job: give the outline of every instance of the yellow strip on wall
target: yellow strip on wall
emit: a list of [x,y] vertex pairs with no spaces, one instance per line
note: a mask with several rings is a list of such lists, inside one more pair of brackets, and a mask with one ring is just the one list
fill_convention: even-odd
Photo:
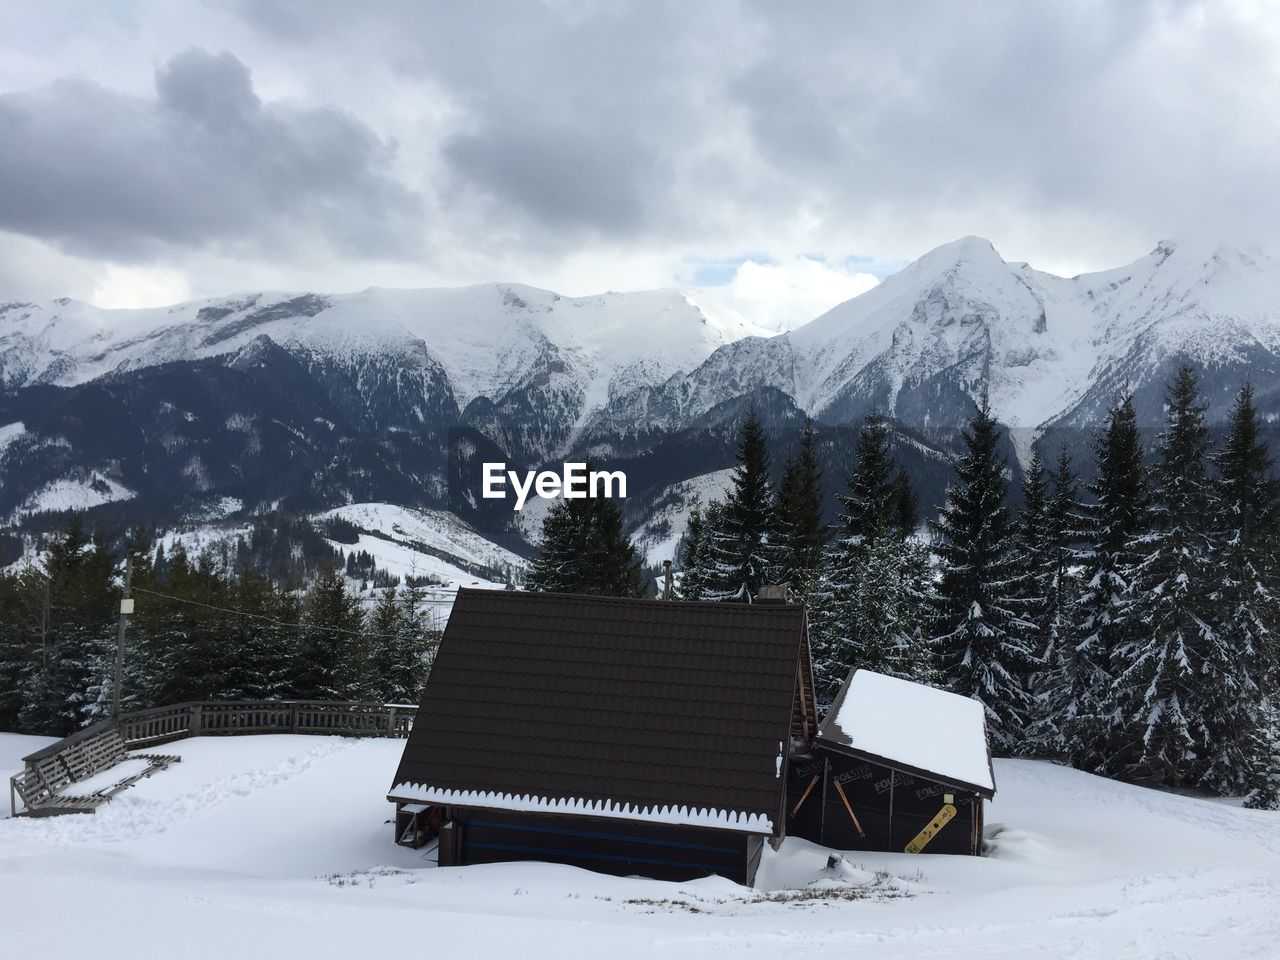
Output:
[[944,804],[938,813],[904,848],[907,853],[920,853],[939,831],[957,815],[957,809],[952,803]]

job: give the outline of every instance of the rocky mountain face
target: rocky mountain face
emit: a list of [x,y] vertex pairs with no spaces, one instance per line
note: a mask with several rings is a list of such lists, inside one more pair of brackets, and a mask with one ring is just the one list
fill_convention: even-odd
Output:
[[966,237],[932,251],[877,287],[786,334],[764,337],[741,322],[708,315],[678,290],[572,298],[518,285],[488,285],[452,290],[372,290],[346,295],[261,293],[145,310],[109,311],[72,301],[0,304],[0,525],[38,522],[39,516],[79,507],[159,519],[224,516],[273,509],[312,511],[354,502],[388,502],[423,507],[453,506],[502,536],[518,536],[508,508],[448,496],[463,470],[449,445],[526,468],[578,455],[625,468],[632,481],[628,513],[652,543],[666,544],[675,501],[731,464],[736,425],[751,405],[767,420],[779,467],[804,415],[817,419],[829,448],[828,485],[833,488],[847,466],[848,438],[866,412],[880,408],[897,421],[899,454],[923,479],[925,506],[937,500],[945,484],[945,454],[982,391],[1011,430],[1012,452],[1024,458],[1034,444],[1067,444],[1078,451],[1120,389],[1134,388],[1143,420],[1158,423],[1164,383],[1183,360],[1201,368],[1214,419],[1224,416],[1230,395],[1246,377],[1253,381],[1265,414],[1280,421],[1280,263],[1260,252],[1166,241],[1128,267],[1066,279],[1004,261],[987,241]]

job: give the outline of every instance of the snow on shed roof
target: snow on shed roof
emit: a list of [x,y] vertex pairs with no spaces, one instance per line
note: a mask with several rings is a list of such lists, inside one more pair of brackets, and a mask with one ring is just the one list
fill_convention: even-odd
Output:
[[820,743],[934,779],[990,796],[995,790],[982,703],[950,692],[864,670],[857,670],[846,680],[818,730],[817,738]]

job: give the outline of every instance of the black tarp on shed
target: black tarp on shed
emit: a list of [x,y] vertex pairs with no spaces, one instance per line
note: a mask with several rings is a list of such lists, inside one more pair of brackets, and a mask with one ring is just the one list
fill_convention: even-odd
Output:
[[[979,854],[981,847],[984,800],[994,796],[995,787],[981,706],[957,695],[863,671],[852,671],[821,724],[810,754],[792,757],[788,780],[788,833],[841,850],[903,851],[915,842],[913,852]],[[954,817],[922,834],[948,806],[954,809]]]

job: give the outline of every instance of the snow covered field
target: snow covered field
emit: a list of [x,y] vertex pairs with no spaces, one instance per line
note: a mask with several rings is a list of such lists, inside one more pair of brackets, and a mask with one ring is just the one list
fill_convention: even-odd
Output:
[[[59,958],[285,956],[330,957],[691,957],[1058,958],[1273,958],[1280,954],[1280,814],[1240,810],[1229,804],[1157,793],[1034,762],[997,760],[998,795],[988,814],[993,851],[987,858],[851,854],[835,875],[824,872],[826,852],[793,840],[763,863],[756,892],[716,879],[680,884],[606,877],[554,864],[521,864],[438,870],[419,853],[392,845],[384,799],[402,746],[401,742],[271,736],[184,741],[164,747],[184,761],[127,791],[95,815],[0,821],[0,956]],[[0,733],[0,772],[6,777],[42,740]],[[813,899],[780,892],[818,882]],[[871,879],[879,869],[903,879]]]

